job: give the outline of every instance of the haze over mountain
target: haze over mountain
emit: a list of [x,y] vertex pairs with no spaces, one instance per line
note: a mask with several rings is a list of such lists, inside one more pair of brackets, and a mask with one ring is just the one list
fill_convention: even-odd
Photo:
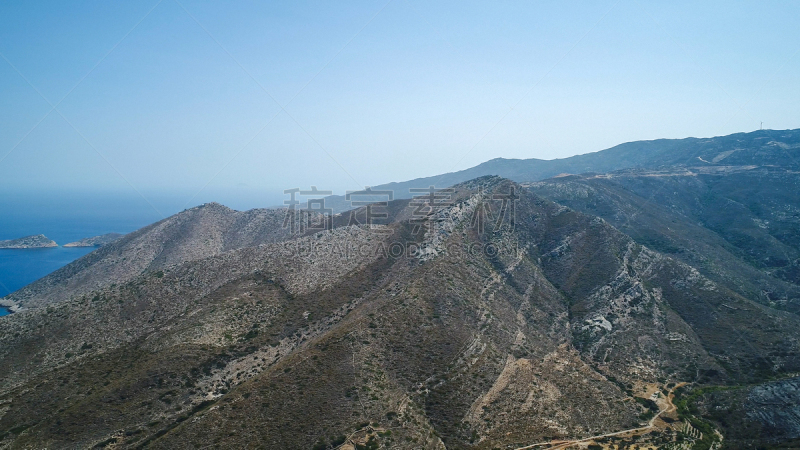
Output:
[[[593,154],[554,161],[494,160],[467,171],[394,185],[397,200],[330,217],[328,231],[288,227],[286,210],[234,211],[216,203],[194,207],[117,240],[4,299],[23,308],[0,322],[0,444],[10,448],[51,447],[181,448],[262,446],[268,448],[518,448],[553,440],[599,445],[712,446],[790,448],[800,436],[796,395],[800,362],[800,166],[800,131],[765,131],[714,138],[634,142]],[[401,190],[453,182],[453,191],[440,191],[432,203],[402,197]],[[779,400],[784,414],[763,413]],[[366,225],[378,212],[380,226]]]
[[[624,143],[605,150],[554,160],[497,158],[466,170],[400,182],[394,182],[371,187],[375,190],[392,190],[395,198],[409,198],[416,195],[409,190],[434,186],[442,188],[486,175],[496,175],[521,183],[541,180],[563,174],[601,173],[633,168],[652,169],[667,166],[713,166],[736,165],[778,166],[788,169],[800,169],[800,130],[761,130],[752,132],[709,138],[663,139]],[[336,213],[352,208],[342,195],[326,197],[326,206],[332,207]],[[376,196],[375,201],[385,200]]]

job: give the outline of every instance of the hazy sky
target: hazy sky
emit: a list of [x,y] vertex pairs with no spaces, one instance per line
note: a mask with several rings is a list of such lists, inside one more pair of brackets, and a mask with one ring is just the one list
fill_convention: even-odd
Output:
[[551,159],[600,150],[628,140],[712,136],[764,128],[800,128],[800,2],[650,2],[625,0],[593,2],[434,2],[411,0],[348,2],[200,2],[192,0],[134,2],[1,2],[0,16],[0,194],[34,189],[89,190],[145,194],[170,191],[192,205],[211,200],[230,201],[238,195],[265,199],[262,206],[274,204],[283,189],[314,186],[337,191],[465,169],[495,157]]

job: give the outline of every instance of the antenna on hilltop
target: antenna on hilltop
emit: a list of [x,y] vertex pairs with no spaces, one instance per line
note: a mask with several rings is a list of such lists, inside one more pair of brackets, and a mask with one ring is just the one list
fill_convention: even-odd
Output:
[[763,130],[763,121],[761,121],[760,131],[761,130]]

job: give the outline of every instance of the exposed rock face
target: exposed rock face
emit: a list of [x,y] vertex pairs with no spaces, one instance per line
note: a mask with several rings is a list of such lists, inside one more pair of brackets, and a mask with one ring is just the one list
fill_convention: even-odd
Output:
[[64,247],[99,247],[113,242],[121,238],[124,235],[117,233],[108,233],[101,235],[82,239],[78,241],[69,243],[64,245]]
[[766,430],[768,434],[772,434],[776,440],[783,439],[800,439],[800,377],[776,382],[769,383],[753,388],[749,393],[746,407],[748,419],[759,422]]
[[11,240],[4,240],[0,241],[0,249],[24,249],[47,248],[58,247],[57,243],[51,240],[42,234],[34,235]]
[[[336,217],[333,230],[299,236],[281,230],[284,216],[266,212],[237,213],[215,204],[189,210],[97,250],[93,260],[25,295],[26,308],[0,322],[0,444],[21,448],[98,446],[172,448],[216,444],[222,447],[312,448],[316,444],[332,446],[358,429],[389,448],[515,448],[550,439],[580,438],[646,425],[646,408],[632,398],[634,384],[685,381],[714,384],[752,382],[800,369],[800,317],[752,301],[686,264],[643,246],[601,219],[550,202],[498,177],[484,177],[456,187],[450,203],[424,218],[418,234],[408,201],[391,203],[386,226],[348,225],[347,217]],[[92,286],[74,280],[104,278],[132,258],[126,280]],[[503,197],[516,191],[514,215],[503,215]],[[243,229],[264,231],[237,235]],[[56,297],[59,287],[71,292]]]
[[766,305],[800,313],[800,191],[800,172],[779,167],[751,166],[693,166],[656,170],[631,170],[599,175],[570,176],[526,184],[535,193],[580,211],[601,217],[642,244],[696,267],[704,275],[733,289],[742,295]]

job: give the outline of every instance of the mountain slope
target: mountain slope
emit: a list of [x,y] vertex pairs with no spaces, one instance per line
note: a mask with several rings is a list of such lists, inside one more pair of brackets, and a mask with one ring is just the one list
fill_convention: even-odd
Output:
[[[96,446],[182,448],[215,445],[223,447],[322,448],[349,441],[402,448],[489,448],[522,446],[547,439],[582,437],[636,427],[648,419],[644,387],[678,382],[733,383],[757,381],[798,370],[799,318],[793,314],[759,305],[685,264],[644,247],[602,220],[547,201],[506,180],[489,176],[457,186],[450,204],[425,216],[422,232],[416,234],[408,201],[390,204],[392,222],[386,227],[345,226],[308,236],[289,236],[284,242],[238,248],[140,273],[126,281],[0,320],[0,443],[11,448]],[[519,192],[513,214],[501,200]]]

